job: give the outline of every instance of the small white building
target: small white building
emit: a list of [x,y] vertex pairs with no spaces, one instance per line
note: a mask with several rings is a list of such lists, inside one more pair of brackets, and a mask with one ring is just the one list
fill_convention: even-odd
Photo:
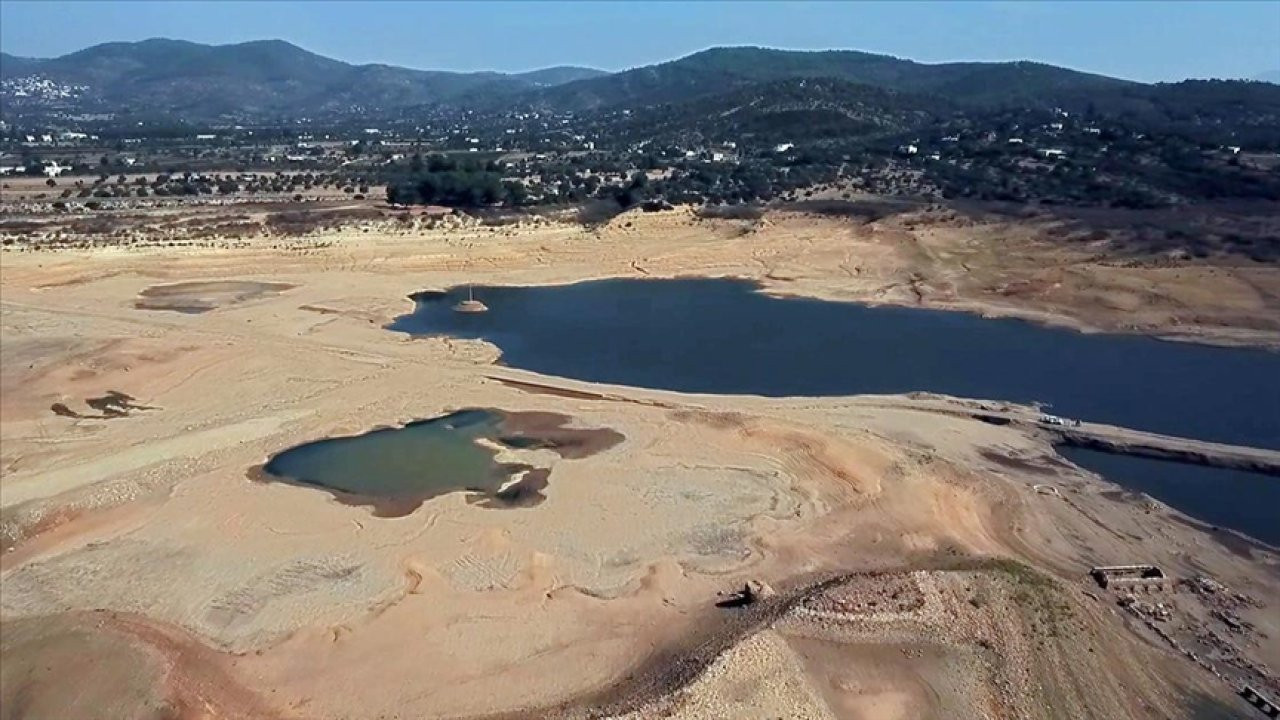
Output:
[[774,146],[773,150],[777,153],[783,153],[789,151],[795,147],[793,143],[788,142],[786,143],[781,143]]
[[1042,157],[1051,159],[1056,158],[1061,158],[1066,156],[1065,150],[1056,148],[1045,148],[1038,151]]
[[60,166],[56,161],[44,166],[43,172],[47,177],[52,178],[57,177],[71,168],[64,166]]

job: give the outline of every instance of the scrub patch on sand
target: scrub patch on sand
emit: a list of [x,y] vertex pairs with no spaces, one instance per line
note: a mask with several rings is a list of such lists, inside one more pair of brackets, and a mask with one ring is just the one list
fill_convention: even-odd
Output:
[[110,390],[103,396],[85,398],[84,404],[91,409],[97,411],[97,415],[78,412],[62,402],[55,403],[50,406],[50,411],[59,416],[78,419],[112,419],[126,417],[133,411],[146,411],[160,409],[154,406],[143,405],[135,403],[136,398],[120,391]]

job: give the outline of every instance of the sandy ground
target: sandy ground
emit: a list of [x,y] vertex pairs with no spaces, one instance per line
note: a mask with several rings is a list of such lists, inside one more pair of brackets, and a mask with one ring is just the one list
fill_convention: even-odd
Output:
[[[1057,458],[1043,434],[966,418],[976,402],[927,397],[791,399],[697,396],[576,383],[495,366],[496,349],[483,343],[409,338],[381,329],[420,289],[463,283],[551,283],[606,276],[737,275],[758,278],[772,291],[1020,315],[1070,325],[1269,345],[1280,345],[1280,271],[1272,267],[1101,263],[1038,238],[1036,228],[919,218],[872,224],[778,215],[759,223],[705,221],[680,212],[624,215],[599,232],[564,226],[330,232],[290,246],[3,253],[0,277],[0,530],[2,717],[226,717],[351,718],[523,716],[911,718],[924,717],[1184,717],[1239,712],[1230,684],[1245,671],[1231,665],[1224,681],[1178,652],[1084,577],[1091,564],[1157,562],[1177,578],[1206,574],[1254,601],[1236,610],[1256,630],[1234,641],[1248,663],[1280,665],[1280,554],[1207,533],[1160,505],[1128,496]],[[405,517],[384,518],[315,490],[252,480],[254,468],[284,447],[469,407],[560,413],[580,427],[611,428],[626,439],[590,457],[562,457],[548,450],[511,452],[551,469],[547,499],[532,508],[469,505],[460,493],[435,498]],[[716,595],[754,577],[778,589],[777,599],[743,611],[715,608]],[[921,598],[887,614],[848,597]],[[1032,567],[972,564],[988,557],[1013,558]],[[182,312],[136,306],[157,295]]]

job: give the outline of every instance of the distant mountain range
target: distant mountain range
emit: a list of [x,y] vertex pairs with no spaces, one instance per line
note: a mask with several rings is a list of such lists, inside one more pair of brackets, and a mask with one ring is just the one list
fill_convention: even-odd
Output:
[[[28,106],[43,100],[73,110],[130,113],[152,112],[194,121],[222,118],[300,117],[341,113],[373,113],[415,106],[448,103],[464,96],[502,96],[602,75],[604,71],[575,67],[555,67],[523,73],[421,71],[379,64],[354,65],[327,58],[277,39],[213,46],[178,40],[154,39],[139,42],[102,44],[53,59],[22,58],[0,53],[0,81],[6,81],[6,99],[27,99]],[[14,96],[24,87],[14,81],[35,77],[70,89],[69,93],[49,92]]]
[[1114,92],[1139,85],[1126,81],[1033,62],[924,64],[898,58],[855,51],[788,51],[751,47],[713,48],[670,62],[575,81],[517,96],[515,100],[554,110],[583,110],[622,104],[645,105],[678,101],[721,93],[755,83],[808,78],[841,80],[901,92],[934,95],[948,100],[975,104],[1006,105],[1051,101],[1054,97],[1093,92]]
[[[1198,81],[1149,85],[1032,62],[927,64],[857,51],[787,51],[753,47],[713,48],[669,62],[613,73],[579,67],[558,67],[524,73],[422,71],[385,65],[353,65],[321,56],[276,39],[216,46],[175,40],[157,39],[131,43],[108,43],[52,59],[32,59],[0,54],[0,97],[5,115],[38,118],[54,114],[110,113],[120,118],[160,117],[197,123],[290,122],[300,119],[367,119],[417,117],[463,110],[496,113],[518,111],[597,113],[626,108],[638,111],[670,105],[711,109],[747,102],[784,87],[787,107],[798,108],[809,86],[827,111],[886,119],[910,110],[1095,109],[1138,116],[1216,118],[1265,103],[1269,117],[1276,100],[1270,84],[1239,81]],[[900,98],[915,98],[908,109]],[[881,103],[874,113],[867,104]],[[805,80],[823,81],[806,87]]]

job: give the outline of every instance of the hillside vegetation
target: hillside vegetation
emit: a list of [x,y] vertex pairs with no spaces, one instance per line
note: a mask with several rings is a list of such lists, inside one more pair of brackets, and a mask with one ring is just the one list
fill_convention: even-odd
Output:
[[1154,208],[1223,200],[1265,201],[1280,198],[1280,85],[1254,81],[1195,80],[1148,85],[1034,62],[928,64],[857,51],[798,52],[751,47],[714,48],[664,63],[613,73],[564,66],[517,74],[436,72],[338,62],[278,40],[215,46],[169,40],[106,44],[47,61],[0,56],[4,152],[22,161],[22,173],[40,175],[54,162],[85,169],[85,159],[118,172],[139,162],[133,149],[151,144],[151,170],[172,174],[196,159],[205,168],[222,169],[231,157],[260,170],[296,165],[351,177],[352,195],[370,179],[387,188],[390,201],[471,207],[573,204],[602,201],[611,208],[662,207],[671,203],[742,203],[849,197],[857,193],[1052,205]]

